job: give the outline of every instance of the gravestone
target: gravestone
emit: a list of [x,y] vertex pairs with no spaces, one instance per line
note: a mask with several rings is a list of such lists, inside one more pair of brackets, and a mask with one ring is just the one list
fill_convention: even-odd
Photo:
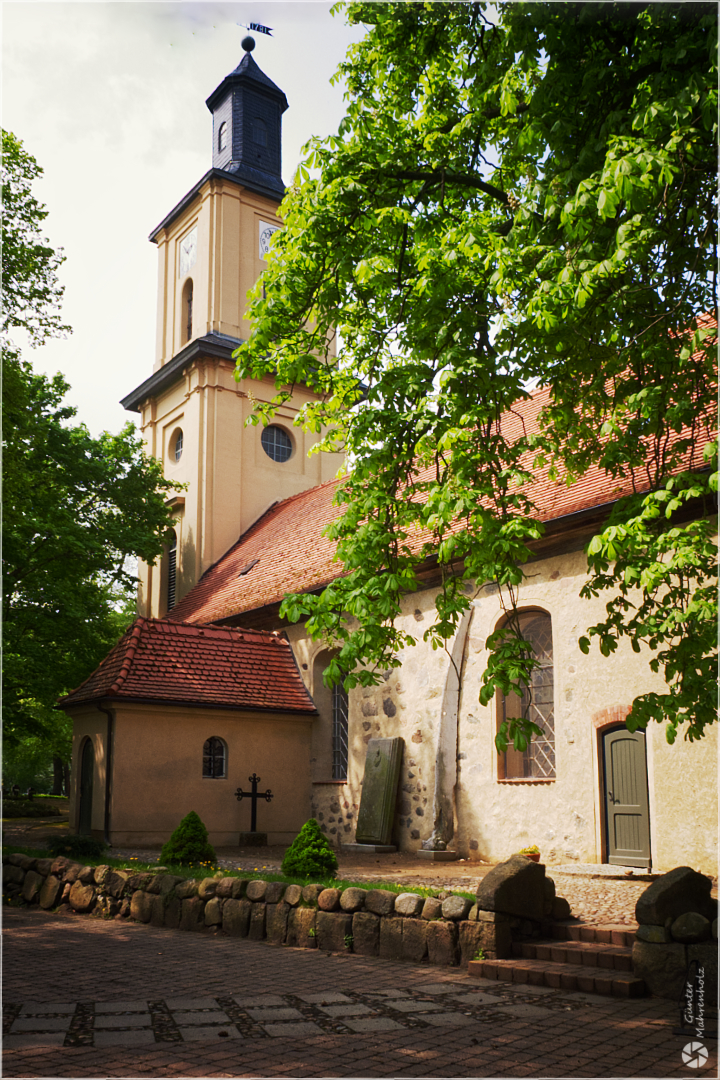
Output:
[[397,737],[372,739],[368,743],[363,784],[357,824],[355,851],[360,846],[394,850],[391,844],[392,831],[403,750],[403,738]]

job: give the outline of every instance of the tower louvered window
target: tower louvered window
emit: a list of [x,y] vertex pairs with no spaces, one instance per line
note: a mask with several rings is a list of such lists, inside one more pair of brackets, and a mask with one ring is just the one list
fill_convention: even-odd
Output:
[[176,600],[176,577],[177,555],[177,535],[173,532],[168,549],[167,566],[167,610],[169,611],[175,606]]
[[333,687],[332,696],[332,779],[337,780],[346,780],[348,764],[348,716],[349,708],[348,693],[341,684]]
[[554,679],[551,617],[547,613],[534,611],[520,614],[520,627],[523,638],[531,643],[538,665],[533,671],[529,688],[524,689],[523,696],[499,694],[498,722],[523,715],[536,724],[543,734],[534,737],[525,751],[518,751],[511,747],[499,758],[499,779],[554,779],[556,775],[554,723]]

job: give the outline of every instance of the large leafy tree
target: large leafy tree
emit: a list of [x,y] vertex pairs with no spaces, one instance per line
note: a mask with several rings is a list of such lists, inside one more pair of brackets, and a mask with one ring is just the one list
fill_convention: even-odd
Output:
[[[340,492],[344,513],[332,530],[348,573],[318,595],[289,597],[283,610],[340,647],[328,678],[372,683],[413,639],[396,624],[403,594],[418,587],[418,567],[435,558],[443,576],[435,622],[424,636],[438,647],[447,640],[470,601],[468,583],[497,582],[508,609],[508,626],[494,636],[480,700],[526,685],[534,663],[516,619],[517,588],[532,542],[543,532],[529,493],[539,469],[567,482],[598,465],[607,476],[609,494],[617,479],[630,480],[632,492],[589,546],[588,596],[610,589],[607,618],[588,632],[607,655],[625,635],[637,651],[645,642],[666,679],[666,693],[636,699],[628,724],[664,721],[671,742],[680,726],[695,739],[715,717],[709,685],[715,636],[714,562],[707,514],[713,495],[710,415],[715,396],[716,254],[716,9],[710,4],[518,3],[349,3],[346,16],[368,30],[339,69],[348,86],[348,111],[336,137],[312,143],[280,210],[286,224],[251,306],[256,332],[237,354],[239,375],[275,375],[278,392],[263,421],[301,379],[321,394],[306,407],[302,423],[331,429],[324,445],[346,447],[353,466]],[[545,389],[539,427],[529,430],[513,420],[513,407],[539,385]],[[536,729],[525,716],[503,728],[497,742],[523,748]]]
[[32,194],[31,184],[41,171],[16,137],[3,131],[3,295],[5,303],[2,328],[3,366],[3,536],[4,736],[10,749],[24,743],[37,758],[43,751],[67,761],[70,735],[66,716],[54,708],[57,699],[88,676],[129,621],[136,582],[132,558],[157,559],[171,518],[165,501],[172,485],[163,479],[160,463],[146,456],[131,424],[116,435],[105,433],[95,439],[84,425],[72,422],[76,411],[64,401],[69,386],[60,374],[50,378],[36,373],[20,354],[16,339],[26,334],[34,345],[68,329],[61,323],[58,309],[62,293],[56,272],[62,258],[40,234],[46,212]]

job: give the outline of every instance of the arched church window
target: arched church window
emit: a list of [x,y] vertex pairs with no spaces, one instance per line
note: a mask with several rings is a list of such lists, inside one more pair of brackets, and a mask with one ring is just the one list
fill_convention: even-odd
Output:
[[333,687],[332,694],[332,780],[346,780],[348,765],[348,723],[349,703],[347,691],[341,683]]
[[189,342],[192,338],[193,320],[193,284],[192,279],[188,279],[183,290],[183,313],[185,340]]
[[227,750],[226,745],[222,739],[218,737],[211,737],[204,742],[203,749],[203,777],[212,778],[224,778],[226,775],[226,768]]
[[287,432],[282,428],[276,425],[270,425],[263,429],[261,437],[261,444],[266,454],[274,461],[281,463],[287,461],[291,457],[293,446],[291,438]]
[[522,696],[498,694],[497,701],[498,728],[502,721],[524,716],[534,722],[541,730],[542,734],[534,737],[524,752],[516,750],[510,745],[505,753],[499,755],[499,779],[554,779],[556,775],[554,725],[554,678],[551,616],[545,612],[537,611],[527,611],[519,614],[519,625],[523,638],[531,643],[534,656],[539,665],[533,670],[529,687],[525,688]]
[[179,462],[182,456],[184,439],[182,430],[178,429],[174,438],[172,450],[172,455],[175,462]]
[[227,145],[227,122],[223,121],[220,125],[218,131],[218,152],[221,152],[225,150]]
[[259,118],[255,118],[253,124],[253,140],[258,146],[267,147],[267,128],[265,122]]
[[174,530],[171,534],[168,547],[167,566],[167,610],[169,611],[175,606],[176,598],[176,577],[177,555],[177,536]]

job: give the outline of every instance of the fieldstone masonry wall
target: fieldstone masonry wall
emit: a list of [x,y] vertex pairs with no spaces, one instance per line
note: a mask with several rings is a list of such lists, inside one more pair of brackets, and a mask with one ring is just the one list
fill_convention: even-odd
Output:
[[396,894],[387,890],[339,889],[316,884],[304,886],[221,875],[199,881],[174,876],[160,868],[157,873],[84,866],[64,858],[43,859],[15,853],[3,857],[3,895],[6,902],[34,903],[47,910],[63,907],[77,913],[118,920],[131,919],[160,927],[192,931],[221,931],[234,936],[299,947],[372,956],[450,966],[468,963],[481,949],[487,959],[501,959],[510,956],[513,919],[501,913],[483,910],[457,894],[426,898],[414,893]]

